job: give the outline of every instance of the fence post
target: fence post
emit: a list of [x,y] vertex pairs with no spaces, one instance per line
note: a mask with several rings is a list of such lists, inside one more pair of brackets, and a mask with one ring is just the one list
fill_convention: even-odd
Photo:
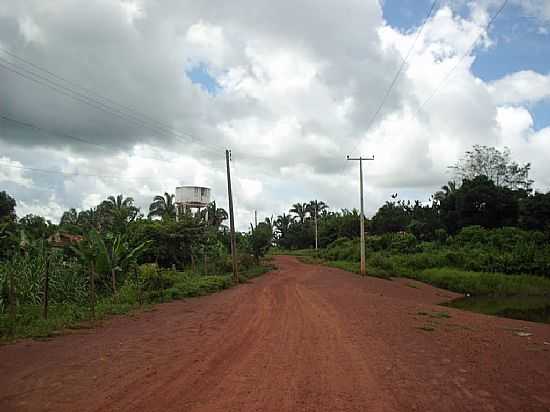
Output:
[[139,306],[142,306],[142,291],[141,284],[139,280],[138,270],[137,266],[135,267],[134,268],[136,285],[138,289],[138,300]]
[[48,319],[48,315],[49,285],[49,269],[50,261],[49,256],[46,252],[45,257],[45,267],[44,288],[44,294],[43,311],[43,315],[44,319]]
[[164,301],[164,287],[163,282],[162,273],[158,266],[158,264],[156,268],[157,272],[157,275],[159,280],[160,288],[160,298],[162,304]]
[[91,261],[90,274],[90,296],[91,314],[92,320],[95,320],[95,262]]
[[13,268],[10,267],[8,270],[9,292],[8,293],[10,320],[11,325],[10,330],[12,336],[14,336],[16,331],[16,306],[15,287],[13,275]]

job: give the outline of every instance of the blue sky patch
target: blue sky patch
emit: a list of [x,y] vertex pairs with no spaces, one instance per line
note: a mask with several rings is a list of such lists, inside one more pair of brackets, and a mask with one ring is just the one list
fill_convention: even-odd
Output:
[[[541,22],[533,16],[526,16],[522,9],[510,2],[496,20],[490,29],[490,36],[494,43],[489,49],[475,49],[476,58],[472,67],[473,74],[487,82],[501,78],[508,74],[524,70],[531,70],[545,75],[550,73],[550,24]],[[392,26],[404,31],[410,31],[420,26],[424,20],[432,4],[432,0],[385,0],[383,11],[385,20]],[[535,130],[550,126],[550,101],[545,101],[528,108],[534,118],[534,126]],[[462,7],[458,12],[462,17],[467,16],[468,12],[467,7]],[[496,9],[491,9],[489,13],[495,13]]]
[[200,85],[205,91],[212,95],[218,95],[222,88],[215,78],[209,73],[207,65],[202,62],[195,65],[190,69],[187,70],[186,73],[192,83]]

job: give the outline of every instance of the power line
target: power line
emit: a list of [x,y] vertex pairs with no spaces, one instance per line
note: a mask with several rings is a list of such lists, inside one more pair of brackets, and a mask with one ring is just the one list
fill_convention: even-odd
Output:
[[0,114],[0,119],[13,123],[20,127],[24,127],[53,136],[66,138],[67,139],[74,140],[86,144],[92,145],[102,149],[107,149],[105,146],[77,137],[68,134],[60,133],[54,133],[52,132],[37,126],[31,123],[22,121]]
[[[365,133],[369,131],[371,127],[383,108],[386,103],[404,68],[411,54],[414,49],[419,38],[424,29],[425,25],[430,18],[437,4],[438,0],[434,0],[422,24],[417,32],[415,37],[405,57],[404,57],[398,70],[395,74],[390,84],[385,93],[381,102],[377,108],[373,115],[369,121],[366,127]],[[359,142],[355,147],[354,152],[361,142]]]
[[21,166],[0,162],[0,166],[28,171],[50,174],[62,175],[69,177],[75,177],[79,176],[84,177],[90,177],[110,179],[125,180],[143,180],[152,181],[157,179],[151,178],[136,178],[119,176],[109,175],[102,175],[81,173],[77,172],[71,173],[45,169]]
[[[81,91],[76,90],[58,81],[53,80],[42,73],[38,73],[26,67],[19,65],[4,58],[0,57],[0,67],[4,69],[12,72],[26,79],[42,85],[68,97],[124,120],[128,121],[136,125],[147,128],[161,134],[175,138],[186,143],[190,140],[205,147],[208,147],[214,150],[223,150],[222,146],[217,146],[203,142],[188,133],[178,132],[169,126],[162,125],[162,122],[154,121],[157,125],[145,119],[150,117],[132,109],[124,109],[117,108],[107,102],[100,100]],[[26,63],[48,74],[53,73],[46,69],[42,69],[38,66],[31,63]],[[64,79],[63,77],[50,74],[50,76],[60,79]],[[116,103],[114,105],[124,108],[127,106]],[[99,98],[105,100],[112,101],[112,99],[101,97]],[[15,56],[12,52],[9,56]],[[18,59],[27,62],[20,58]]]
[[156,123],[162,126],[166,126],[163,123],[139,111],[133,107],[122,104],[108,97],[103,96],[91,89],[76,83],[47,69],[19,56],[12,52],[4,48],[0,47],[0,51],[12,57],[17,60],[26,64],[38,70],[46,73],[51,76],[72,86],[78,88],[87,92],[95,96],[99,99],[102,99],[111,103],[124,109],[138,114],[145,118],[149,119],[151,122]]
[[[125,152],[126,148],[119,146],[108,146],[104,145],[79,137],[69,134],[65,133],[53,132],[29,122],[16,119],[0,114],[0,119],[6,121],[10,122],[22,128],[26,128],[52,136],[77,141],[81,143],[90,145],[102,149],[106,151],[110,151],[114,148],[118,148],[123,152]],[[162,158],[152,156],[143,156],[143,158],[165,162],[167,160]],[[219,154],[218,152],[215,153]]]
[[501,13],[509,2],[509,0],[504,0],[499,8],[489,21],[480,32],[478,36],[474,40],[470,46],[467,50],[461,57],[459,60],[451,69],[434,90],[430,96],[419,106],[418,111],[420,111],[426,104],[430,102],[433,98],[444,86],[446,82],[451,76],[457,68],[464,60],[466,57],[472,53],[477,43],[484,33],[488,32],[491,26],[496,19]]

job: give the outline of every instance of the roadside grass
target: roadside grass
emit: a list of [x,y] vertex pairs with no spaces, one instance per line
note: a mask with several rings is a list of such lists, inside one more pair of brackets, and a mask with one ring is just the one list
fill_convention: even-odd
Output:
[[474,272],[460,269],[444,267],[445,268],[437,268],[427,269],[412,273],[406,273],[407,277],[427,283],[437,287],[460,293],[476,296],[484,295],[507,296],[517,295],[532,296],[550,295],[550,279],[537,276],[527,275],[508,275],[500,273]]
[[[140,292],[136,286],[130,282],[124,285],[115,297],[99,299],[95,307],[95,320],[92,320],[90,308],[86,305],[68,304],[49,305],[48,319],[44,319],[42,315],[42,306],[36,305],[26,305],[18,306],[15,323],[7,312],[0,315],[0,343],[8,343],[18,339],[29,338],[43,339],[62,334],[69,329],[84,329],[94,327],[102,320],[114,315],[122,315],[135,313],[152,309],[156,303],[166,302],[211,294],[235,286],[235,282],[230,274],[220,275],[193,275],[186,272],[175,272],[175,276],[166,289]],[[239,278],[242,283],[259,276],[273,269],[272,265],[268,262],[239,273]]]
[[[314,264],[323,265],[340,269],[357,274],[360,274],[360,263],[344,260],[326,260],[318,257],[312,256],[303,256],[297,255],[299,261],[308,264]],[[366,268],[367,276],[375,277],[389,280],[390,276],[385,270],[377,267],[367,265]]]

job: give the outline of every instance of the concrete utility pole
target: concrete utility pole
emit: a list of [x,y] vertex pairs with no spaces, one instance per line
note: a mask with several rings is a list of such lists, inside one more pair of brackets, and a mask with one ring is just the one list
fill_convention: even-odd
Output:
[[318,206],[318,202],[319,201],[315,200],[314,207],[314,215],[315,233],[315,246],[316,254],[318,251],[318,224],[317,220]]
[[365,252],[365,241],[364,218],[364,207],[363,184],[363,171],[362,164],[363,160],[367,161],[370,160],[374,160],[374,156],[367,158],[366,157],[352,158],[348,154],[347,160],[359,161],[360,169],[360,209],[361,213],[360,217],[361,255],[360,275],[364,276],[366,275]]
[[229,206],[230,228],[231,249],[233,268],[233,276],[236,283],[239,282],[237,266],[236,246],[235,235],[234,213],[233,208],[233,203],[231,182],[230,167],[229,165],[231,153],[230,150],[226,150],[226,165],[227,171],[228,193]]
[[254,210],[254,218],[255,224],[254,226],[256,229],[257,225],[257,210]]

